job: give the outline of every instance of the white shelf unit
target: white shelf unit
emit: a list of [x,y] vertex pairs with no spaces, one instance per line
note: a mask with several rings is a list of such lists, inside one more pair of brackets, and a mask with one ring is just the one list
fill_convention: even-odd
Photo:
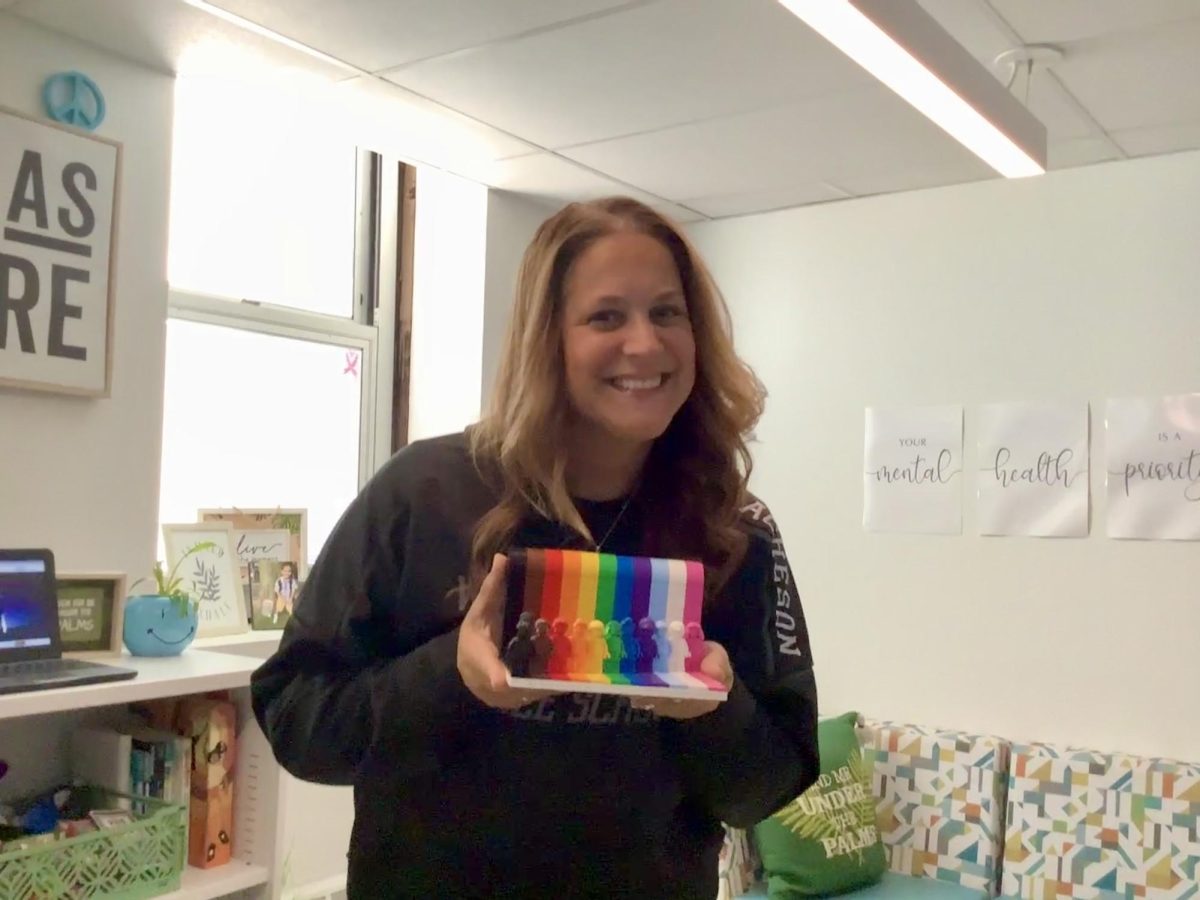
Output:
[[283,891],[284,834],[280,811],[287,806],[290,777],[279,768],[252,714],[249,690],[250,675],[274,647],[270,642],[243,641],[243,654],[190,648],[178,657],[153,658],[125,656],[111,660],[113,664],[137,669],[138,675],[130,680],[0,696],[0,743],[15,751],[9,757],[18,761],[5,784],[11,793],[14,773],[24,789],[40,790],[62,778],[70,766],[64,746],[71,731],[83,722],[101,722],[120,717],[123,706],[139,701],[226,691],[238,710],[238,749],[235,769],[234,842],[232,863],[211,870],[185,867],[180,890],[160,895],[167,900],[208,900],[236,895],[241,900],[278,900]]
[[189,649],[177,657],[135,657],[127,655],[111,660],[112,664],[137,670],[137,676],[129,680],[4,695],[0,696],[0,719],[18,718],[86,708],[99,707],[220,690],[248,687],[250,675],[260,663],[251,657]]
[[211,900],[228,896],[237,892],[266,885],[271,875],[268,867],[248,864],[236,859],[230,863],[215,869],[204,870],[188,866],[184,872],[180,889],[162,896],[162,900]]
[[271,630],[249,631],[234,635],[198,638],[190,645],[194,649],[201,649],[207,651],[232,652],[238,648],[251,647],[266,649],[272,652],[279,645],[283,632],[281,628],[280,630]]

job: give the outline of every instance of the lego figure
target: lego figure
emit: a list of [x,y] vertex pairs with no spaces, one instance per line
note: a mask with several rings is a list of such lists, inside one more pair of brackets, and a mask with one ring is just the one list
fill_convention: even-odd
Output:
[[684,624],[679,621],[672,621],[668,627],[668,641],[670,648],[670,653],[667,670],[671,672],[684,672],[689,652],[688,644],[684,636]]
[[620,668],[621,673],[630,674],[635,672],[638,659],[640,655],[639,648],[635,634],[635,628],[632,618],[626,617],[620,623],[624,654]]
[[549,623],[544,619],[538,618],[534,625],[533,647],[534,655],[531,661],[530,670],[531,677],[539,678],[544,677],[548,674],[549,661],[553,651],[553,643],[549,633]]
[[552,652],[548,664],[548,675],[553,678],[564,675],[569,671],[571,654],[571,640],[568,634],[568,623],[560,618],[556,618],[552,624],[551,629]]
[[690,622],[685,626],[684,637],[688,650],[688,654],[685,664],[685,672],[699,672],[700,664],[706,653],[704,633],[700,624],[696,622]]
[[570,675],[576,675],[584,673],[588,670],[589,658],[588,623],[581,619],[576,619],[570,630],[571,652],[566,672]]
[[596,676],[596,681],[603,672],[603,665],[609,654],[608,647],[604,634],[604,624],[599,620],[592,620],[589,624],[587,630],[587,642],[588,652],[586,673],[591,676]]
[[608,655],[603,664],[603,671],[607,674],[618,674],[621,670],[621,663],[625,654],[624,644],[621,634],[621,625],[619,621],[614,620],[608,622],[605,627],[605,633],[608,651]]
[[505,663],[514,677],[529,677],[531,666],[535,653],[535,649],[531,629],[531,615],[523,611],[516,626],[515,636],[510,641],[505,653]]
[[655,639],[657,650],[654,666],[654,671],[665,672],[669,670],[669,663],[671,651],[669,637],[665,622],[660,620],[655,622]]
[[654,668],[654,662],[658,656],[658,648],[656,643],[655,624],[653,620],[648,617],[644,617],[638,622],[637,631],[637,641],[639,652],[636,668],[637,673],[651,673]]

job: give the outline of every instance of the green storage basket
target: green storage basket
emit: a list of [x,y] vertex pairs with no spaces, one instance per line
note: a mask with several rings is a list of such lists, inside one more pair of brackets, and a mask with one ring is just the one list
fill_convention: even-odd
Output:
[[143,797],[136,797],[94,788],[102,803],[94,808],[119,808],[131,810],[135,818],[131,824],[92,832],[17,851],[0,851],[0,900],[145,900],[178,889],[186,860],[188,810],[185,806]]

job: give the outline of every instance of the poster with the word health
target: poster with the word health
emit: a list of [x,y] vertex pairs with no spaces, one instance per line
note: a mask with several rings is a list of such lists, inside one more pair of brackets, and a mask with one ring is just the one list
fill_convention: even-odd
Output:
[[961,534],[962,409],[960,405],[893,408],[867,407],[865,417],[864,527],[867,531],[937,534]]
[[1153,398],[1109,399],[1106,410],[1107,532],[1110,537],[1135,539],[1200,540],[1200,392]]
[[1089,419],[1087,403],[1020,403],[992,403],[980,407],[977,445],[979,470],[978,497],[979,533],[986,535],[1016,535],[1054,537],[1086,537],[1089,529]]

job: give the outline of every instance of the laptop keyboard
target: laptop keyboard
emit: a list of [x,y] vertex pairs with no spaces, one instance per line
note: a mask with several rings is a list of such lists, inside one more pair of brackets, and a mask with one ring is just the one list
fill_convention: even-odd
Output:
[[0,664],[0,677],[23,676],[34,676],[45,677],[65,674],[92,667],[93,663],[72,659],[51,659],[6,663]]

